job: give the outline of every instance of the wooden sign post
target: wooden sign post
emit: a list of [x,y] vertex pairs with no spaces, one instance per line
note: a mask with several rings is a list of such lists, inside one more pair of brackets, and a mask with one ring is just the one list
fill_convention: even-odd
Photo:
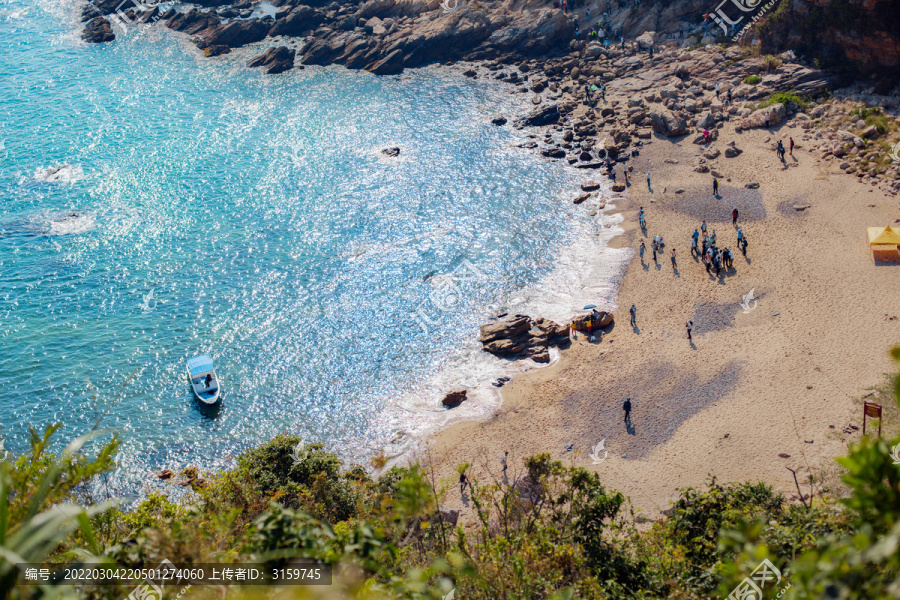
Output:
[[878,434],[881,437],[882,408],[882,406],[878,404],[868,402],[864,402],[864,409],[863,434],[864,436],[866,432],[866,417],[878,418],[879,429]]

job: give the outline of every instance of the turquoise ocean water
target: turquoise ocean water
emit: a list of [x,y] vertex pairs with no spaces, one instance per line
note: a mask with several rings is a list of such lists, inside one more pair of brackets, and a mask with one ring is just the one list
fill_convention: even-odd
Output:
[[[477,327],[498,310],[552,307],[562,316],[587,299],[609,296],[608,272],[593,275],[585,289],[586,255],[603,253],[603,222],[570,202],[580,174],[515,147],[522,138],[489,122],[497,112],[511,116],[518,103],[501,84],[469,80],[446,68],[428,68],[385,79],[337,68],[311,68],[271,77],[242,65],[259,47],[214,60],[206,59],[181,36],[158,28],[130,32],[108,46],[81,43],[77,2],[0,0],[0,411],[6,448],[16,453],[26,448],[28,427],[63,422],[67,438],[99,424],[119,429],[125,443],[116,480],[126,487],[161,465],[222,464],[239,450],[285,430],[325,444],[353,461],[380,449],[400,430],[410,439],[448,421],[438,396],[453,386],[484,384],[508,365],[478,352]],[[220,408],[205,412],[193,401],[185,376],[184,360],[201,352],[213,355],[224,390]],[[486,394],[458,412],[462,417],[480,417],[492,408]],[[379,153],[390,145],[403,149],[397,160]]]

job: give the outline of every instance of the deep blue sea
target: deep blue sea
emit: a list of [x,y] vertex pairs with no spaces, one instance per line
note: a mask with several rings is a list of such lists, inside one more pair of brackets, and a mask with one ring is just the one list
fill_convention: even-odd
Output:
[[[584,174],[517,148],[525,134],[489,123],[498,112],[512,117],[527,98],[494,81],[466,79],[457,68],[433,67],[382,78],[337,67],[309,68],[271,77],[243,65],[266,44],[208,60],[181,35],[157,27],[131,30],[111,44],[89,45],[80,41],[79,2],[39,0],[0,0],[0,412],[6,449],[16,454],[27,448],[28,428],[63,422],[65,439],[99,426],[118,428],[124,444],[116,481],[128,487],[161,466],[222,465],[241,449],[287,431],[326,445],[353,461],[384,449],[398,455],[423,434],[454,419],[484,416],[496,407],[488,381],[511,366],[478,350],[477,327],[500,310],[563,318],[586,302],[613,303],[616,267],[625,255],[603,248],[618,220],[571,203]],[[185,359],[206,352],[215,360],[224,392],[218,410],[204,411],[193,401],[185,373]],[[461,386],[485,388],[452,414],[439,407],[441,394]],[[400,158],[387,158],[380,149],[400,146]]]

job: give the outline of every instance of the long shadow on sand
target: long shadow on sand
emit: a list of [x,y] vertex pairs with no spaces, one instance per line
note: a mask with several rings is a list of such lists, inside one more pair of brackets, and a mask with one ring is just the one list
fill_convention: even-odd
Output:
[[[648,455],[654,448],[670,439],[684,422],[730,393],[739,385],[744,365],[742,361],[732,360],[724,365],[708,379],[702,379],[694,372],[671,363],[644,365],[631,371],[629,377],[617,378],[607,387],[591,391],[577,392],[565,400],[565,410],[572,415],[580,415],[578,428],[571,431],[573,438],[578,439],[578,447],[591,447],[602,439],[606,439],[606,446],[612,455],[627,455],[628,459],[640,459]],[[630,397],[632,402],[631,429],[623,424],[621,404],[624,397]],[[644,390],[640,395],[635,395],[634,390]],[[702,333],[695,328],[695,334]]]

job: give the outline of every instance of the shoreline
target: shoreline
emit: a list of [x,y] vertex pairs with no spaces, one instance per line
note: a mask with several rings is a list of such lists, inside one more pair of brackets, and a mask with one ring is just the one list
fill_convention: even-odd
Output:
[[[710,215],[711,176],[690,169],[707,146],[690,144],[690,137],[671,139],[658,135],[637,160],[636,172],[652,171],[654,194],[643,188],[640,174],[617,210],[624,216],[623,233],[610,243],[633,248],[643,239],[648,245],[646,260],[633,257],[618,288],[617,304],[638,306],[638,334],[630,330],[625,309],[616,311],[617,324],[598,344],[579,340],[550,368],[518,376],[502,389],[503,405],[487,420],[455,424],[431,437],[428,444],[441,479],[453,482],[456,464],[471,462],[470,478],[500,479],[499,457],[510,450],[510,480],[521,475],[521,458],[540,452],[600,472],[605,485],[626,494],[644,518],[656,518],[682,487],[701,486],[710,475],[726,481],[765,481],[791,498],[795,486],[787,467],[814,472],[833,470],[833,461],[860,432],[846,433],[842,429],[861,420],[849,400],[878,385],[891,366],[887,351],[897,340],[896,321],[900,304],[893,292],[897,267],[873,265],[865,242],[865,227],[872,222],[891,224],[898,218],[896,202],[814,154],[799,121],[793,120],[766,130],[737,131],[733,123],[726,123],[716,147],[735,140],[743,152],[739,157],[717,161],[723,173],[721,211]],[[731,204],[739,205],[747,220],[738,220],[751,243],[747,259],[736,252],[734,274],[711,279],[689,253],[689,234],[704,216],[734,250]],[[678,250],[679,276],[674,275],[667,256],[660,257],[660,269],[653,266],[648,243],[659,232]],[[796,168],[779,168],[772,141],[791,136],[798,142]],[[621,403],[628,396],[634,404],[633,434],[621,422]],[[609,459],[597,465],[587,455],[603,439]],[[739,304],[752,289],[758,309],[745,314]],[[637,210],[642,204],[647,212],[648,234],[637,229]],[[694,320],[694,349],[689,346],[683,328],[686,320]],[[448,508],[469,511],[456,494],[449,494]],[[761,184],[758,192],[743,187],[748,181]]]

